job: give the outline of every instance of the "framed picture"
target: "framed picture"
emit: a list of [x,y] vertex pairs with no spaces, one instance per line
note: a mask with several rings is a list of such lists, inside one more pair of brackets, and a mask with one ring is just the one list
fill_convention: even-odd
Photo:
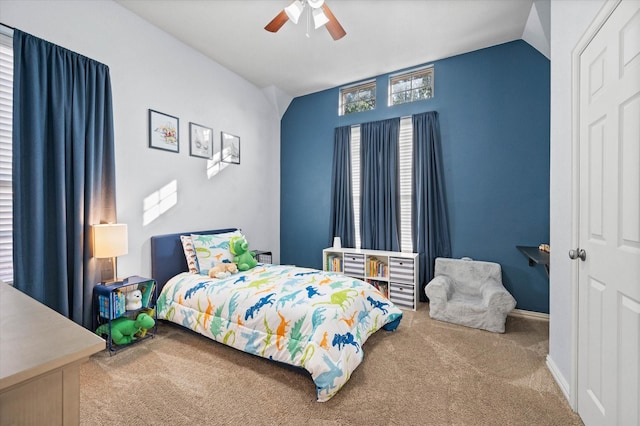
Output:
[[173,116],[149,109],[149,147],[159,149],[175,152],[179,152],[179,118]]
[[212,159],[213,155],[213,129],[196,124],[191,122],[189,127],[190,137],[190,155],[196,157]]
[[222,162],[234,164],[240,164],[240,137],[225,132],[221,132],[221,158]]

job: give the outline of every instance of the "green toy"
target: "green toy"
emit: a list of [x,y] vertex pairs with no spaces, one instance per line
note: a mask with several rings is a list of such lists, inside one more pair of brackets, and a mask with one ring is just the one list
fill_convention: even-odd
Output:
[[230,239],[229,247],[230,251],[234,256],[233,261],[237,264],[238,270],[243,271],[249,270],[257,265],[257,262],[254,257],[255,253],[248,250],[249,244],[244,238],[235,236]]
[[[140,313],[135,320],[126,317],[122,317],[112,321],[111,324],[112,342],[118,345],[122,345],[130,343],[135,340],[137,334],[144,335],[148,329],[154,327],[155,321],[151,316],[146,313]],[[107,323],[100,326],[96,329],[96,334],[101,335],[109,335],[109,324]]]

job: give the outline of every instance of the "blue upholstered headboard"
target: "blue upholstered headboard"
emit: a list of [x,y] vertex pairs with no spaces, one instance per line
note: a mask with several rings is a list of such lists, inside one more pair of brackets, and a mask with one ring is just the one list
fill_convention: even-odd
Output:
[[228,228],[225,229],[201,231],[185,232],[155,236],[151,237],[151,264],[152,278],[155,279],[158,287],[158,294],[167,281],[179,273],[189,271],[180,238],[181,235],[199,234],[204,235],[222,233],[235,231],[238,228]]

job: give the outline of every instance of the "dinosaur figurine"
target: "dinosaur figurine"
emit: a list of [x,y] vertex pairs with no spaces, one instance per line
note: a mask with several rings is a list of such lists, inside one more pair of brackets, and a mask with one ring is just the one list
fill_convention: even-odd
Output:
[[[136,334],[140,334],[144,335],[148,329],[152,328],[155,324],[155,320],[151,316],[146,313],[140,313],[135,320],[126,317],[122,317],[112,321],[111,326],[112,342],[118,345],[122,345],[130,343],[136,339]],[[101,335],[109,335],[109,324],[107,323],[100,326],[96,329],[96,334]]]

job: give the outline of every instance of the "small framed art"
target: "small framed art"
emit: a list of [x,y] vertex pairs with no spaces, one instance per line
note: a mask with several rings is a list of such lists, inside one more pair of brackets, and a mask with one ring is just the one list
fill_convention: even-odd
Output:
[[234,164],[240,164],[240,137],[225,132],[221,132],[221,154],[222,162]]
[[179,118],[173,116],[149,109],[149,147],[179,153]]
[[189,127],[190,135],[190,155],[196,157],[212,159],[213,155],[213,129],[193,123],[191,122]]

